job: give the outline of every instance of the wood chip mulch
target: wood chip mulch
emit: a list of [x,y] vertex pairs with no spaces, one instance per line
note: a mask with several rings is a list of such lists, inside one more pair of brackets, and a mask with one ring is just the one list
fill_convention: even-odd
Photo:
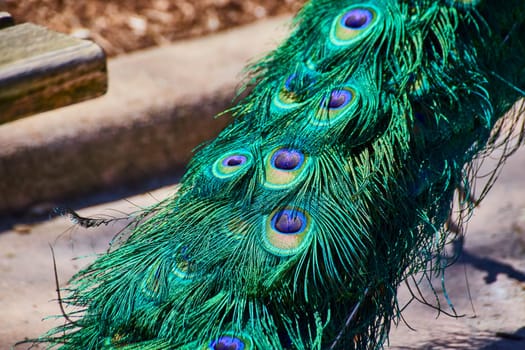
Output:
[[199,36],[255,21],[262,18],[281,14],[297,12],[306,0],[131,0],[127,1],[117,0],[91,0],[87,1],[69,0],[0,0],[0,11],[8,11],[14,18],[16,23],[31,22],[45,26],[57,31],[73,35],[85,39],[92,39],[105,49],[106,53],[111,56],[153,46],[164,45],[179,39]]

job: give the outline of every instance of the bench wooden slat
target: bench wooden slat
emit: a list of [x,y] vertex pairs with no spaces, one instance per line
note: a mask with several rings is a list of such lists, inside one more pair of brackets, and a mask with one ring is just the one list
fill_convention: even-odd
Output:
[[63,34],[57,33],[40,26],[29,23],[25,23],[0,30],[0,124],[29,115],[57,108],[99,96],[105,93],[107,89],[107,81],[106,58],[102,49],[93,42],[82,40]]
[[12,17],[8,12],[0,11],[0,29],[14,25],[14,21]]

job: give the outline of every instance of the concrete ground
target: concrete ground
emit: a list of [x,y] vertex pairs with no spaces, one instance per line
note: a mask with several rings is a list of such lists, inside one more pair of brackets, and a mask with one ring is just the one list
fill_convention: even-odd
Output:
[[[241,36],[225,34],[186,46],[176,45],[139,53],[110,61],[110,93],[104,98],[0,127],[0,171],[4,171],[0,189],[0,204],[8,208],[21,208],[29,203],[46,204],[33,207],[32,212],[41,212],[57,202],[46,194],[56,190],[67,195],[76,187],[86,185],[85,195],[72,204],[82,215],[118,217],[164,198],[174,191],[174,179],[169,186],[129,198],[129,192],[114,191],[92,196],[98,189],[116,184],[135,166],[139,169],[135,178],[146,178],[153,163],[161,163],[155,170],[172,171],[187,159],[191,148],[203,138],[210,138],[222,126],[211,123],[211,115],[224,106],[230,97],[242,67],[250,57],[257,56],[276,43],[284,31],[286,19],[278,19],[242,29]],[[446,273],[446,289],[457,312],[465,317],[453,318],[441,314],[438,318],[435,310],[416,302],[411,303],[402,315],[415,332],[402,322],[391,334],[389,349],[525,349],[525,187],[522,173],[525,168],[525,147],[508,161],[497,183],[470,221],[463,258]],[[87,230],[75,226],[65,218],[58,217],[38,221],[10,220],[0,218],[0,349],[9,349],[16,341],[37,336],[60,321],[43,318],[60,313],[56,299],[54,272],[50,246],[54,248],[60,285],[64,286],[69,278],[97,254],[102,252],[123,223]],[[195,139],[186,135],[197,126],[207,132]],[[168,72],[168,65],[178,63],[194,68]],[[209,66],[210,62],[224,66],[224,72],[208,77],[215,68]],[[156,140],[170,135],[180,135],[158,146]],[[402,303],[409,300],[409,293],[402,287],[400,294]],[[212,52],[225,54],[221,61],[211,61]],[[211,108],[202,107],[215,98],[221,101]],[[121,159],[130,149],[133,153],[130,161]],[[423,293],[432,301],[432,291],[424,288]],[[245,48],[256,42],[254,50],[246,53]],[[166,134],[166,127],[173,123],[175,128]],[[442,296],[440,281],[434,286]],[[192,56],[191,52],[201,52],[200,56]],[[99,170],[109,165],[101,176]],[[38,166],[45,162],[43,173]],[[280,28],[274,36],[271,29]],[[131,143],[141,137],[137,146]],[[445,302],[443,310],[450,312]]]
[[[458,263],[445,271],[445,288],[460,318],[453,318],[442,314],[438,316],[438,312],[418,302],[413,302],[403,314],[405,320],[415,331],[410,330],[408,326],[402,322],[391,334],[390,349],[460,349],[511,350],[525,349],[525,181],[523,177],[525,166],[525,147],[522,147],[505,165],[498,181],[477,209],[469,222],[463,254]],[[447,305],[442,293],[441,282],[438,278],[434,285],[440,297],[443,310],[450,313],[451,309]],[[426,299],[435,305],[433,294],[429,288],[423,288]],[[408,300],[410,295],[405,287],[399,293],[401,300]],[[484,169],[490,169],[493,164],[489,161]]]

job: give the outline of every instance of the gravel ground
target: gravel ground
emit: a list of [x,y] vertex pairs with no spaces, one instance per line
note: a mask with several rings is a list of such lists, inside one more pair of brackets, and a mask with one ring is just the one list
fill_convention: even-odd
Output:
[[17,23],[29,21],[48,27],[57,31],[73,35],[85,39],[91,39],[98,43],[111,56],[153,46],[164,45],[178,39],[199,36],[247,23],[266,17],[296,12],[306,0],[135,0],[131,1],[109,0],[91,0],[87,1],[65,0],[0,0],[0,11],[6,11],[12,14]]

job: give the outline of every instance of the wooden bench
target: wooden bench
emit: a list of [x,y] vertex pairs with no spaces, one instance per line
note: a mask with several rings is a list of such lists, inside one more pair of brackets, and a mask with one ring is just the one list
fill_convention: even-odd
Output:
[[0,124],[20,118],[93,98],[104,94],[107,89],[107,81],[106,58],[102,49],[93,42],[79,39],[49,30],[43,27],[29,23],[15,25],[11,16],[5,12],[0,12]]

